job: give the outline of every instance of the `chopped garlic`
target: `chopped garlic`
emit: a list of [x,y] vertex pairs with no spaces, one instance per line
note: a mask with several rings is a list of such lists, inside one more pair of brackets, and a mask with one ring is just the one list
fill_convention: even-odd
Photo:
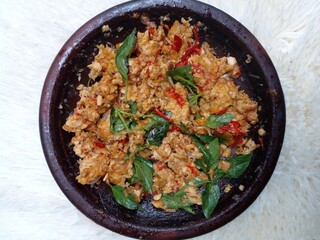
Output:
[[233,66],[237,64],[237,62],[235,58],[233,57],[227,57],[227,61],[228,65],[229,65]]
[[259,128],[258,132],[259,136],[264,136],[266,132],[263,128]]
[[103,25],[102,28],[102,32],[107,32],[111,31],[111,27],[110,29],[109,25]]
[[224,192],[227,193],[232,189],[232,186],[229,184],[227,184],[224,189]]
[[96,99],[97,99],[97,105],[100,106],[101,106],[103,102],[102,101],[102,96],[100,95],[98,95]]

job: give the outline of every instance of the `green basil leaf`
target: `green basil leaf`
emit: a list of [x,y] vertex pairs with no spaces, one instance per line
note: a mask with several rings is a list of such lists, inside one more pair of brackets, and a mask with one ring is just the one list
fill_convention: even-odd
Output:
[[192,181],[194,184],[194,186],[199,187],[206,183],[208,183],[208,180],[204,180],[200,178],[196,177],[192,179]]
[[190,96],[190,98],[188,99],[190,107],[191,107],[198,104],[198,101],[201,96],[202,98],[202,93],[201,93],[194,95]]
[[231,122],[231,121],[234,117],[234,115],[227,113],[220,115],[211,115],[207,118],[206,123],[205,125],[210,128],[217,128],[227,124]]
[[210,157],[210,161],[211,165],[210,168],[216,169],[218,166],[218,162],[221,154],[220,153],[220,147],[218,138],[216,138],[208,144],[208,150]]
[[144,125],[143,130],[150,131],[154,126],[159,125],[163,125],[168,124],[168,121],[161,117],[154,114],[150,114],[149,117],[153,119],[152,121],[145,126]]
[[232,178],[237,178],[241,176],[247,168],[249,165],[252,158],[252,153],[244,155],[238,155],[238,156],[227,159],[227,160],[230,164],[230,168],[226,172],[227,177]]
[[208,167],[208,163],[211,163],[211,159],[209,158],[211,158],[210,154],[207,150],[202,144],[200,140],[194,135],[191,135],[191,137],[193,141],[201,153],[202,153]]
[[94,86],[95,80],[91,78],[88,80],[87,87],[91,87],[93,84]]
[[[130,116],[134,114],[132,113],[127,112],[127,110],[122,110],[115,106],[111,109],[110,118],[110,131],[113,133],[126,129],[127,132],[131,132],[132,128],[133,130],[137,124],[137,122],[132,118],[134,117]],[[125,118],[128,114],[130,117]]]
[[208,169],[208,165],[207,167],[206,162],[204,159],[198,159],[194,161],[195,165],[199,167],[201,170],[207,173]]
[[137,121],[131,119],[127,119],[126,121],[128,126],[130,130],[133,130],[137,125],[138,124]]
[[182,199],[183,197],[186,193],[184,190],[186,186],[183,187],[179,190],[175,192],[174,192],[173,196],[175,196],[177,198]]
[[165,110],[164,109],[163,113],[170,118],[172,117],[172,112]]
[[142,185],[144,191],[149,191],[147,192],[152,193],[152,186],[153,180],[152,182],[153,174],[153,168],[152,163],[148,160],[139,156],[136,156],[134,161],[133,164],[134,170],[134,174],[133,178],[135,182],[137,182],[141,181]]
[[115,59],[115,62],[119,72],[126,83],[126,86],[128,83],[128,68],[127,64],[128,58],[131,54],[135,47],[136,41],[136,35],[137,31],[135,28],[131,33],[124,41],[117,51]]
[[128,209],[135,210],[141,207],[139,205],[134,198],[131,194],[127,193],[126,189],[121,186],[115,185],[116,186],[108,185],[111,187],[113,195],[117,203],[127,208]]
[[217,184],[210,182],[206,184],[206,185],[204,193],[202,195],[202,209],[205,217],[208,218],[210,217],[217,204],[220,197],[220,190]]
[[138,144],[136,147],[136,148],[132,154],[132,156],[136,157],[139,152],[149,147],[149,145],[143,144]]
[[183,133],[187,135],[191,135],[190,131],[186,128],[188,127],[182,123],[180,123],[179,127],[182,132]]
[[195,120],[201,119],[202,117],[199,111],[197,111],[195,118]]
[[218,138],[216,136],[208,135],[195,134],[195,136],[199,138],[203,143],[209,143]]
[[[220,151],[219,140],[218,138],[214,138],[206,147],[202,143],[200,139],[195,135],[191,135],[191,137],[193,141],[199,150],[203,155],[203,161],[199,160],[195,161],[195,164],[201,168],[201,169],[207,173],[208,173],[210,169],[217,169],[220,156]],[[208,141],[208,138],[204,139]]]
[[192,208],[191,206],[184,206],[186,207],[182,207],[182,209],[189,213],[194,214],[195,214],[195,213]]
[[162,141],[166,136],[169,129],[170,124],[167,121],[166,124],[161,125],[157,125],[153,128],[147,133],[147,139],[150,145],[154,145],[159,146],[162,144]]
[[179,205],[179,201],[180,201],[182,200],[177,198],[173,195],[175,194],[163,194],[161,198],[162,200],[169,209],[176,209],[180,208],[178,207]]
[[115,108],[112,108],[110,114],[110,131],[113,133],[117,132],[115,131],[120,131],[124,129],[124,126],[120,119],[117,117],[116,110]]
[[137,103],[135,101],[131,101],[130,104],[130,109],[132,114],[136,114],[137,112]]
[[112,126],[114,130],[114,132],[116,132],[121,131],[125,129],[125,125],[124,124],[120,119],[116,119],[116,120]]
[[171,79],[170,78],[174,81],[172,82],[178,82],[185,86],[189,91],[191,93],[194,95],[198,94],[197,93],[197,86],[194,80],[194,78],[191,72],[191,66],[189,65],[184,66],[178,67],[172,70],[167,71],[166,75],[167,79]]
[[132,175],[131,179],[129,179],[130,184],[132,185],[136,183],[140,182],[140,180],[137,175],[135,171],[135,168],[133,168],[133,177]]
[[216,181],[222,178],[227,178],[228,176],[227,172],[224,171],[220,169],[215,169],[214,174],[214,178]]
[[193,204],[191,202],[184,200],[185,192],[181,190],[178,191],[173,193],[167,194],[163,194],[161,198],[162,200],[169,209],[173,209],[176,210],[181,208],[186,210],[186,211],[190,212],[190,208]]
[[135,159],[138,161],[139,161],[151,169],[153,169],[153,165],[151,161],[147,159],[140,156],[136,155]]
[[130,149],[131,148],[128,148],[125,156],[125,162],[128,163],[130,159],[131,154]]

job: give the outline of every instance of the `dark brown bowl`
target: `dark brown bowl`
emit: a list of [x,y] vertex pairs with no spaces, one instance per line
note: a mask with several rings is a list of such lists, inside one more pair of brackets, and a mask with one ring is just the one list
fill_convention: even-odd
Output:
[[[71,202],[88,217],[97,223],[111,230],[130,237],[156,239],[174,239],[194,237],[214,230],[229,222],[242,213],[256,199],[267,183],[275,168],[282,145],[285,126],[285,106],[283,92],[275,69],[267,53],[258,41],[247,29],[234,19],[223,12],[209,5],[196,1],[168,0],[157,1],[151,0],[140,0],[125,3],[112,8],[98,15],[85,24],[73,34],[60,51],[52,64],[45,81],[41,98],[39,122],[42,145],[46,159],[52,174],[60,187]],[[185,17],[192,17],[194,22],[201,21],[208,27],[207,31],[200,31],[200,40],[208,42],[219,56],[228,55],[235,56],[241,68],[242,76],[237,80],[237,84],[249,94],[251,98],[257,101],[262,108],[259,114],[260,122],[253,132],[262,125],[267,133],[264,138],[264,147],[255,151],[253,159],[249,167],[242,177],[228,182],[234,187],[229,193],[223,194],[211,218],[207,220],[203,215],[200,208],[195,208],[195,215],[180,211],[173,213],[166,213],[151,206],[150,199],[143,200],[142,205],[145,211],[132,211],[124,208],[115,202],[109,189],[105,184],[101,184],[97,187],[83,186],[75,180],[78,170],[77,158],[69,145],[72,135],[62,130],[62,126],[74,107],[76,102],[79,98],[75,87],[81,83],[87,84],[88,78],[88,70],[86,66],[92,61],[97,50],[96,45],[108,42],[114,44],[124,40],[134,27],[142,31],[146,27],[137,19],[133,18],[134,13],[144,14],[159,23],[159,17],[170,13],[171,21]],[[122,32],[113,31],[111,36],[106,36],[100,29],[106,23],[114,30],[123,26]],[[251,63],[246,63],[247,53],[253,57]],[[246,188],[242,191],[237,188],[240,184]],[[80,74],[81,82],[77,81]]]

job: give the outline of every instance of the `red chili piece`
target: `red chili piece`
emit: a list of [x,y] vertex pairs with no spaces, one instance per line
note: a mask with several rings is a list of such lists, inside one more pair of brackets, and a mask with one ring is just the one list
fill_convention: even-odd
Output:
[[192,62],[190,64],[192,67],[192,73],[195,74],[197,73],[202,75],[203,76],[205,75],[204,71],[201,67],[201,65],[202,64],[198,63],[197,64]]
[[[137,56],[141,55],[141,51],[137,48],[135,52]],[[140,65],[139,61],[138,64]]]
[[144,197],[145,196],[147,197],[151,195],[149,191],[145,191],[144,193]]
[[184,66],[188,64],[188,59],[194,54],[199,54],[200,52],[199,43],[196,43],[188,49],[184,54],[181,59],[181,61],[176,65],[179,66]]
[[161,161],[157,162],[154,166],[155,169],[159,171],[164,169],[168,166],[163,162],[159,162]]
[[185,101],[183,97],[178,93],[176,92],[174,88],[171,88],[166,91],[166,92],[171,98],[175,99],[180,107],[183,107],[185,103]]
[[154,109],[153,112],[157,115],[163,118],[169,122],[172,123],[173,121],[173,120],[160,110],[158,109]]
[[119,140],[119,143],[125,144],[129,141],[129,137],[127,134],[126,137],[123,139]]
[[231,145],[229,146],[233,147],[237,145],[242,143],[244,139],[242,138],[247,134],[241,130],[240,127],[240,123],[237,121],[231,121],[230,123],[224,126],[219,127],[217,130],[217,131],[221,133],[228,132],[232,134],[234,134],[233,141]]
[[198,86],[199,91],[202,92],[203,92],[204,88],[204,86]]
[[195,38],[196,41],[199,45],[199,38],[198,31],[198,27],[195,25],[194,24],[193,31]]
[[241,135],[245,135],[245,131],[244,133],[240,128],[240,123],[237,121],[231,121],[229,124],[222,126],[217,129],[217,131],[221,133],[228,132],[236,135],[237,136]]
[[206,82],[201,86],[198,86],[198,89],[201,91],[199,92],[203,92],[205,90],[210,89],[208,88],[210,81],[208,78],[204,81]]
[[148,157],[147,159],[151,161],[157,161],[157,159],[152,157]]
[[176,65],[179,66],[183,66],[188,64],[188,60],[191,56],[191,55],[195,54],[199,54],[200,52],[200,44],[199,39],[197,26],[194,26],[193,31],[195,39],[195,43],[188,49],[182,57],[180,62]]
[[197,176],[198,175],[197,171],[195,167],[189,164],[187,164],[187,166],[190,170],[192,174],[192,175]]
[[94,141],[93,144],[95,147],[101,148],[101,149],[105,147],[106,146],[102,143],[98,141]]
[[167,131],[171,132],[178,131],[176,132],[181,132],[181,129],[179,128],[180,127],[174,124],[169,128],[169,130]]
[[179,52],[181,48],[182,44],[182,40],[179,36],[175,35],[174,36],[174,41],[172,45],[171,44],[171,49],[177,51],[175,52]]
[[149,36],[153,36],[155,32],[155,28],[154,27],[150,27],[148,30],[148,32]]
[[242,136],[235,136],[233,139],[233,141],[231,145],[230,146],[230,147],[234,147],[239,144],[241,144],[244,140]]
[[226,107],[222,109],[215,114],[220,115],[221,115],[225,113],[226,112],[228,108]]
[[175,180],[174,189],[176,191],[178,191],[180,188],[179,184],[177,180]]

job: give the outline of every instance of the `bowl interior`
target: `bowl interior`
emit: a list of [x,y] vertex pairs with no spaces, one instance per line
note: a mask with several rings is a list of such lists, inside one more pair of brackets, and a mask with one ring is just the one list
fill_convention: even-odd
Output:
[[[283,95],[277,74],[268,56],[263,48],[247,29],[228,15],[211,6],[194,1],[163,1],[156,4],[151,1],[133,1],[108,10],[91,20],[78,30],[61,49],[52,65],[47,77],[43,90],[40,108],[40,131],[45,155],[51,171],[62,190],[73,204],[81,211],[97,223],[121,234],[133,237],[152,238],[158,239],[169,238],[185,238],[199,235],[215,229],[230,221],[246,209],[257,197],[269,180],[276,164],[281,147],[284,133],[285,113]],[[221,180],[220,186],[230,183],[233,187],[231,191],[223,194],[211,218],[205,219],[199,206],[195,208],[195,215],[180,211],[173,213],[166,213],[151,206],[150,199],[142,200],[143,211],[134,211],[128,210],[117,204],[114,200],[110,189],[104,183],[94,187],[80,185],[75,179],[78,173],[78,158],[74,153],[69,143],[73,135],[62,130],[63,125],[79,99],[76,87],[81,83],[86,85],[88,81],[88,67],[98,50],[97,45],[107,43],[113,45],[122,41],[128,36],[134,27],[141,31],[145,30],[145,26],[137,15],[149,17],[151,21],[158,23],[161,16],[169,15],[170,19],[169,25],[175,20],[192,18],[191,23],[195,24],[200,20],[207,28],[205,32],[201,27],[199,35],[202,42],[207,42],[211,45],[218,56],[232,55],[236,58],[240,66],[242,75],[236,82],[240,88],[246,91],[252,99],[256,100],[261,107],[259,114],[259,124],[252,130],[250,134],[256,133],[258,127],[263,126],[267,133],[264,137],[264,147],[256,150],[252,162],[243,176],[234,180]],[[110,35],[102,32],[101,28],[105,23],[109,25],[112,30]],[[251,63],[246,63],[249,54],[252,58]],[[244,191],[239,190],[238,185],[244,185]],[[254,136],[255,142],[260,141]]]

